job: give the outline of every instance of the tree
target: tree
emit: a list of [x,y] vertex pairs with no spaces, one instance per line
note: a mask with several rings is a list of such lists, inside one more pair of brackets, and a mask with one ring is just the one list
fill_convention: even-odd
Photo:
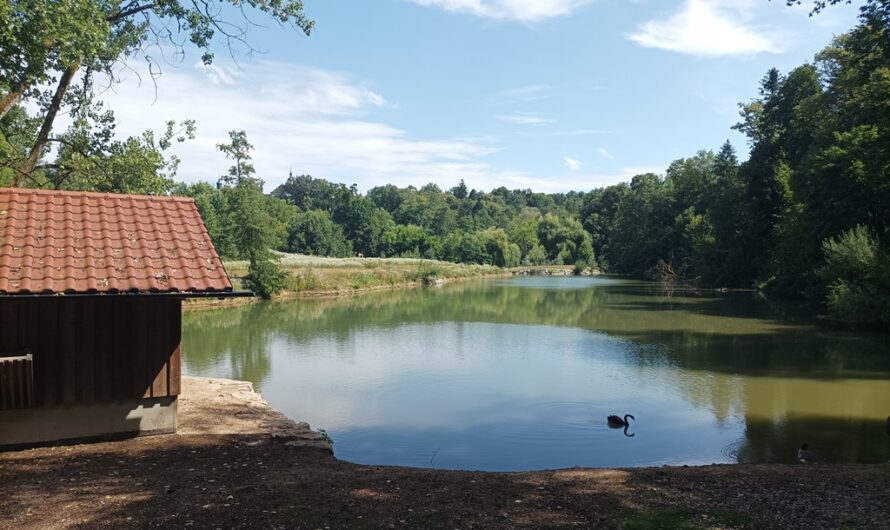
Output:
[[584,227],[590,234],[593,248],[602,268],[608,269],[607,257],[611,254],[610,243],[619,206],[629,193],[630,188],[625,182],[615,185],[600,189],[594,190],[586,195],[579,214]]
[[675,240],[674,231],[676,214],[670,204],[670,196],[662,178],[654,174],[650,173],[633,177],[626,195],[618,205],[608,244],[610,252],[607,259],[615,272],[638,275],[642,275],[660,260],[670,263],[673,259],[671,243]]
[[428,233],[421,227],[414,225],[397,225],[384,233],[381,239],[381,254],[388,257],[435,257],[427,254],[437,246],[434,236]]
[[252,147],[243,131],[229,131],[230,142],[226,144],[217,144],[218,149],[236,162],[229,170],[228,176],[235,180],[229,201],[234,232],[234,243],[240,255],[248,259],[249,263],[248,274],[245,279],[248,287],[255,293],[267,299],[285,288],[286,282],[286,273],[280,270],[271,251],[276,242],[275,221],[264,208],[263,181],[254,176],[254,168],[249,162]]
[[739,163],[732,145],[726,140],[714,159],[715,193],[708,210],[708,220],[713,228],[713,243],[711,247],[705,239],[700,239],[699,251],[708,254],[698,258],[700,262],[707,263],[706,270],[699,268],[705,282],[716,285],[727,286],[749,287],[751,275],[747,271],[747,261],[743,252],[745,236],[748,232],[746,211],[744,199],[745,185],[739,174]]
[[322,256],[347,257],[352,255],[352,246],[344,235],[342,227],[333,222],[329,214],[318,209],[298,214],[288,228],[288,233],[285,251]]
[[384,209],[391,215],[395,213],[403,201],[403,193],[397,186],[390,184],[373,188],[369,190],[366,196],[378,207]]
[[665,177],[665,184],[676,203],[675,208],[682,210],[691,207],[702,213],[712,201],[716,177],[714,172],[716,160],[714,152],[702,150],[693,157],[680,159],[671,163],[667,170]]
[[352,191],[335,209],[333,215],[334,221],[341,225],[347,238],[351,241],[355,252],[365,255],[372,255],[376,253],[380,238],[388,223],[375,215],[379,210],[386,218],[390,217],[386,212],[375,207],[369,199]]
[[[169,46],[181,53],[184,39],[201,51],[205,65],[213,62],[212,43],[220,40],[231,49],[235,45],[249,45],[246,39],[248,27],[253,24],[243,6],[248,6],[283,24],[289,24],[308,35],[315,24],[305,17],[300,0],[223,0],[219,2],[167,0],[126,0],[113,2],[94,0],[47,0],[7,1],[0,2],[0,104],[0,118],[5,117],[19,102],[30,101],[38,108],[40,126],[23,160],[2,160],[3,165],[14,170],[13,184],[19,187],[31,179],[41,157],[46,154],[56,116],[66,105],[75,108],[93,99],[96,76],[115,83],[115,67],[122,61],[139,56],[149,62],[149,77],[156,79],[160,70],[148,50],[153,47],[159,48],[162,56]],[[80,83],[78,90],[70,90],[75,82]]]
[[513,243],[517,244],[520,250],[520,259],[527,258],[530,252],[535,246],[539,245],[538,234],[538,227],[541,217],[538,211],[532,208],[525,208],[518,216],[514,218],[509,233],[510,239]]
[[[810,13],[810,16],[817,14],[823,11],[826,7],[843,3],[848,4],[852,4],[852,0],[812,0],[812,9]],[[866,5],[862,8],[864,9],[870,5],[878,5],[883,2],[885,5],[887,0],[866,0]],[[786,5],[790,6],[803,4],[806,0],[786,0]]]
[[248,142],[246,132],[242,130],[240,131],[229,131],[230,142],[227,144],[217,144],[217,148],[226,155],[226,157],[234,160],[235,165],[231,166],[227,174],[220,177],[220,182],[231,185],[232,184],[240,183],[244,178],[248,178],[255,173],[255,168],[249,161],[251,160],[250,151],[253,150],[253,145]]
[[890,254],[884,249],[876,236],[863,226],[859,225],[835,238],[826,239],[822,244],[826,264],[818,271],[827,284],[826,304],[830,315],[837,320],[853,324],[882,324],[886,327],[890,327]]
[[291,173],[285,182],[272,191],[272,195],[287,201],[306,211],[314,209],[318,209],[333,214],[337,208],[347,200],[352,192],[343,184],[335,184],[323,179],[316,179],[309,175],[303,175],[295,176]]
[[458,199],[462,200],[468,198],[468,189],[463,179],[461,179],[458,185],[449,191]]
[[488,256],[485,262],[500,267],[515,267],[519,265],[521,256],[519,246],[514,243],[510,243],[507,233],[502,228],[490,228],[479,232],[479,236],[484,242]]

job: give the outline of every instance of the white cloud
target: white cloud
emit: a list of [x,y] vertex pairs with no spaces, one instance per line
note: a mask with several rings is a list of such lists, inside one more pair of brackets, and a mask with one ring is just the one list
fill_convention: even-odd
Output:
[[542,117],[539,113],[527,112],[517,112],[509,115],[501,114],[495,115],[494,118],[498,120],[520,125],[533,125],[538,126],[553,123],[554,120]]
[[[124,80],[102,96],[118,118],[117,134],[122,137],[139,134],[146,129],[162,130],[167,119],[196,119],[197,138],[172,148],[182,161],[177,178],[186,182],[215,181],[231,164],[215,146],[228,140],[229,130],[245,130],[254,147],[253,162],[268,192],[286,179],[289,171],[349,184],[356,182],[361,190],[388,183],[404,186],[433,182],[447,189],[463,179],[477,189],[530,188],[540,191],[570,191],[571,182],[535,176],[525,171],[507,167],[497,167],[487,158],[502,149],[495,137],[420,138],[387,123],[381,118],[398,107],[387,102],[384,96],[346,74],[311,67],[268,61],[234,66],[221,61],[211,68],[202,65],[168,66],[155,87],[123,72]],[[517,115],[522,122],[549,122],[533,114]],[[68,116],[59,116],[57,131],[67,127]]]
[[596,150],[602,155],[602,156],[610,160],[614,160],[615,156],[610,153],[604,148],[601,147]]
[[449,12],[471,14],[479,17],[523,22],[527,23],[570,14],[578,8],[591,2],[591,0],[408,0],[414,3],[424,6],[438,8]]
[[[269,192],[286,179],[289,171],[348,184],[357,183],[361,190],[388,183],[404,186],[433,182],[447,189],[463,179],[474,188],[488,190],[501,186],[547,192],[585,190],[629,179],[622,170],[614,174],[588,175],[576,169],[563,175],[543,177],[515,167],[496,165],[489,157],[503,149],[497,138],[484,136],[468,137],[422,138],[385,122],[385,115],[398,111],[398,105],[389,104],[383,96],[349,75],[306,66],[266,61],[235,67],[220,61],[215,68],[193,65],[166,68],[155,89],[151,83],[139,83],[133,74],[101,96],[118,117],[117,134],[121,137],[140,134],[147,129],[162,130],[167,119],[196,119],[197,138],[172,148],[182,161],[177,179],[188,182],[215,181],[231,164],[215,146],[228,141],[229,130],[245,130],[254,147],[253,164]],[[55,129],[62,130],[71,122],[67,115],[58,118]],[[583,129],[556,134],[598,134],[602,131]],[[517,115],[523,117],[548,121],[534,114]]]
[[549,136],[553,136],[557,137],[562,136],[576,136],[597,135],[610,134],[613,132],[608,130],[586,129],[576,129],[572,130],[569,130],[552,132],[545,135]]
[[580,160],[568,157],[563,158],[566,168],[572,171],[577,171],[581,169],[581,164]]
[[502,105],[518,103],[524,103],[532,101],[536,101],[549,98],[553,96],[552,87],[546,84],[531,85],[507,89],[498,92],[491,97],[490,101],[495,104]]
[[748,55],[764,52],[779,53],[782,51],[776,35],[769,35],[753,27],[746,25],[745,21],[750,18],[751,4],[746,0],[742,0],[719,3],[713,0],[686,0],[680,11],[664,20],[651,20],[642,24],[635,33],[630,34],[626,37],[644,46],[701,56]]
[[587,173],[575,171],[562,175],[557,179],[545,179],[522,174],[512,175],[508,178],[514,185],[503,184],[509,188],[532,189],[532,190],[546,193],[563,192],[570,190],[588,190],[611,185],[621,182],[629,182],[634,176],[647,173],[663,174],[666,164],[662,166],[648,166],[621,168],[613,172],[605,173]]
[[[136,135],[147,129],[162,130],[167,119],[195,119],[198,127],[195,140],[175,145],[173,150],[182,160],[177,178],[190,182],[205,180],[214,182],[231,164],[215,146],[228,140],[228,131],[244,129],[254,147],[253,162],[268,191],[285,180],[290,170],[297,174],[306,173],[338,182],[358,183],[362,189],[388,182],[403,185],[433,182],[452,185],[463,178],[478,184],[508,185],[510,177],[521,172],[504,172],[492,168],[483,158],[499,150],[496,140],[489,138],[414,138],[407,132],[369,116],[380,109],[391,109],[385,98],[347,75],[307,66],[273,62],[259,62],[236,67],[228,65],[167,67],[157,84],[157,94],[152,83],[138,83],[133,74],[102,96],[119,120],[117,132],[120,136]],[[66,118],[60,118],[57,129],[67,127]]]

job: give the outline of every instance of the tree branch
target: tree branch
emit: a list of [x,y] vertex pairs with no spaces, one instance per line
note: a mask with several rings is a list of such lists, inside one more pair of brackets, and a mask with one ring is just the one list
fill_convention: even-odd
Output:
[[159,1],[146,4],[123,10],[114,15],[110,16],[106,18],[107,21],[113,23],[131,16],[151,9],[159,6],[164,0],[159,0]]
[[20,99],[23,93],[22,89],[18,90],[13,90],[4,96],[0,102],[0,120],[4,117]]
[[[73,78],[80,66],[80,62],[78,61],[67,68],[62,75],[45,117],[38,136],[24,165],[21,169],[23,173],[30,175],[33,171],[42,152],[49,139],[49,135],[52,129],[53,123],[56,116],[61,107],[63,98]],[[22,186],[24,179],[20,176],[15,179],[14,186]]]

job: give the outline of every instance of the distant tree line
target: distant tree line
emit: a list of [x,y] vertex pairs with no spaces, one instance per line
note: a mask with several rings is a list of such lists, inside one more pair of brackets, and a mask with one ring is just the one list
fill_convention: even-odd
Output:
[[[728,141],[717,152],[703,151],[671,163],[664,175],[644,174],[624,183],[584,192],[547,194],[501,188],[486,192],[469,189],[464,182],[444,192],[435,185],[402,188],[386,184],[362,194],[352,187],[304,175],[290,177],[264,200],[274,221],[275,249],[319,255],[407,256],[503,266],[552,263],[593,266],[616,273],[711,286],[758,288],[775,294],[812,300],[838,321],[890,325],[890,87],[890,5],[875,1],[863,6],[859,24],[817,55],[815,61],[783,74],[771,68],[761,80],[759,98],[741,105],[741,122],[735,127],[749,138],[750,158],[741,163]],[[227,192],[205,184],[182,190],[198,199],[211,227]],[[214,234],[223,255],[238,255],[223,224]]]
[[[88,85],[66,93],[74,124],[58,137],[45,136],[46,117],[29,113],[18,101],[41,97],[0,82],[11,98],[0,117],[0,184],[133,193],[178,194],[194,197],[221,256],[250,261],[248,284],[266,296],[282,288],[284,282],[270,249],[329,256],[417,257],[506,267],[555,263],[644,277],[718,287],[756,287],[770,293],[809,300],[836,321],[890,326],[890,1],[867,0],[855,29],[837,38],[813,60],[784,74],[772,68],[761,80],[758,98],[741,105],[741,119],[736,128],[748,137],[751,155],[742,163],[728,142],[715,152],[706,150],[671,163],[664,175],[639,174],[628,182],[589,191],[549,194],[499,188],[488,192],[471,189],[462,181],[454,188],[378,186],[361,194],[356,187],[296,174],[266,196],[250,162],[250,145],[243,131],[232,131],[229,143],[218,146],[234,165],[217,183],[176,183],[177,160],[166,152],[173,142],[191,139],[195,127],[191,122],[170,123],[164,134],[115,140],[113,115],[94,102]],[[0,41],[3,50],[29,37],[25,23]],[[14,64],[0,62],[0,70],[13,72]],[[34,163],[34,146],[39,145],[40,158]],[[815,2],[816,12],[826,3]]]
[[[569,264],[584,268],[595,267],[592,239],[579,220],[584,193],[548,194],[500,188],[489,193],[467,190],[464,183],[445,192],[432,183],[418,189],[414,187],[400,188],[390,185],[374,188],[364,195],[355,188],[303,175],[293,176],[263,199],[269,219],[272,247],[282,251],[324,256],[411,257],[511,267],[527,264]],[[220,253],[228,257],[243,256],[235,239],[229,202],[234,189],[228,183],[215,187],[207,183],[177,186],[175,192],[195,198]]]

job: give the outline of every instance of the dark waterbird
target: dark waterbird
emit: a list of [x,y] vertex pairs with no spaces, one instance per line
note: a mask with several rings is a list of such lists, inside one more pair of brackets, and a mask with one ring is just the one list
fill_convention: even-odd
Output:
[[807,443],[803,443],[798,450],[797,453],[798,460],[803,463],[812,463],[814,460],[813,456],[809,448]]
[[628,418],[635,420],[634,415],[626,414],[623,419],[616,415],[609,415],[607,418],[607,422],[610,427],[615,428],[628,427],[630,424]]

